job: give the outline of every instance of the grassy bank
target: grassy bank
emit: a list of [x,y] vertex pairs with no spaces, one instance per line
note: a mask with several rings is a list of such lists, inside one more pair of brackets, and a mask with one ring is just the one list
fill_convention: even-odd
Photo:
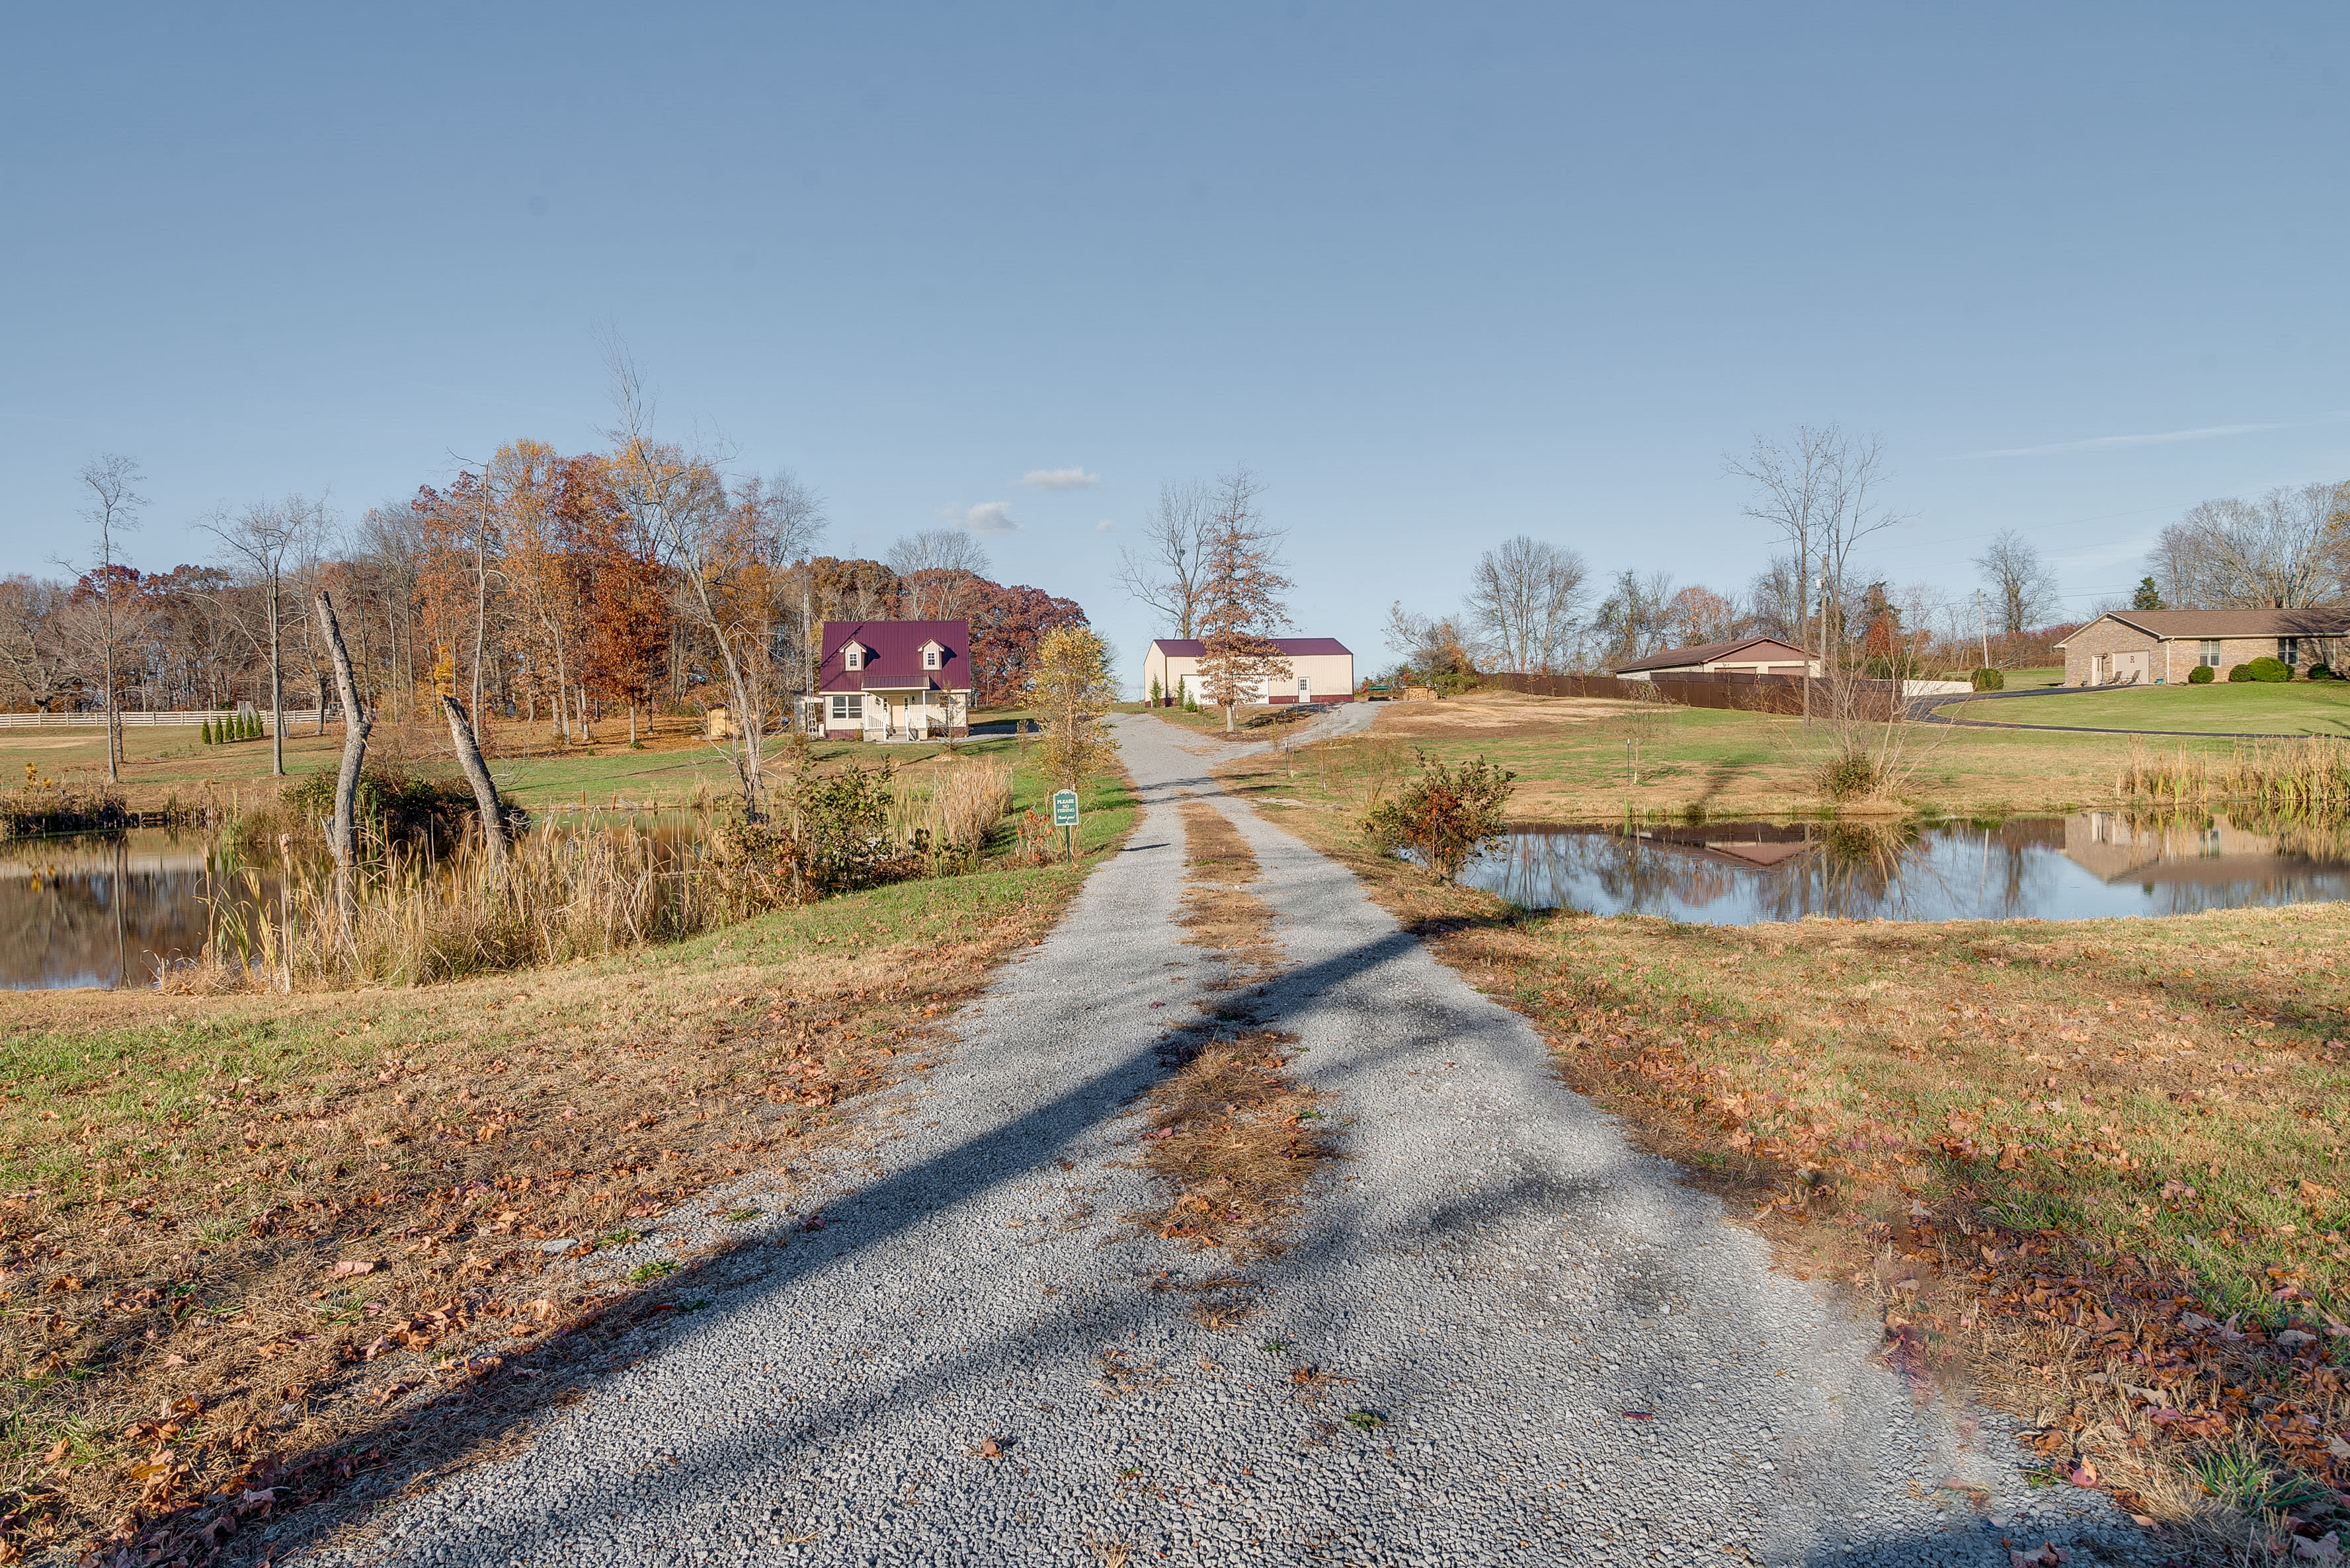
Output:
[[[484,748],[501,789],[535,812],[579,804],[607,809],[617,803],[671,807],[734,789],[729,758],[702,737],[700,721],[668,717],[641,721],[639,746],[629,748],[626,717],[599,723],[594,742],[564,743],[549,736],[546,724],[495,721],[490,725]],[[153,811],[210,796],[229,808],[273,804],[288,780],[271,776],[272,748],[266,738],[205,747],[194,728],[127,728],[120,793],[132,811]],[[105,783],[104,732],[92,727],[0,730],[0,787],[23,782],[28,763],[36,775],[72,788]],[[370,745],[370,758],[432,773],[454,775],[445,726],[382,722]],[[286,736],[286,766],[292,778],[335,770],[340,757],[340,731],[331,723],[323,737],[296,722]],[[815,748],[819,760],[892,758],[901,765],[916,764],[945,749],[941,745],[827,742]],[[1018,753],[1019,742],[1011,736],[992,736],[963,742],[965,754]],[[1028,716],[1024,710],[975,714],[981,724]]]
[[1993,722],[2175,732],[2350,735],[2350,682],[2217,682],[2131,687],[2059,696],[1958,702],[1942,710],[1953,717]]
[[2245,1539],[2261,1502],[2301,1498],[2315,1519],[2329,1488],[2350,1480],[2350,1321],[2349,980],[2316,957],[2350,935],[2350,911],[2332,906],[2154,919],[1923,925],[1815,921],[1737,929],[1517,911],[1367,851],[1353,828],[1365,797],[1323,785],[1309,752],[1294,771],[1274,758],[1234,763],[1225,773],[1272,817],[1347,865],[1449,963],[1537,1024],[1568,1080],[1761,1224],[1796,1274],[1832,1280],[1883,1317],[1891,1360],[1919,1377],[1948,1376],[2025,1421],[2056,1480],[2100,1478],[2134,1511],[2217,1540]]
[[[1372,745],[1314,747],[1297,756],[1299,774],[1407,766],[1415,748],[1451,762],[1487,756],[1519,774],[1510,812],[1519,822],[1607,820],[1633,812],[1662,816],[1763,817],[1821,814],[1832,809],[1814,776],[1835,746],[1828,726],[1790,717],[1607,700],[1552,699],[1494,691],[1431,702],[1383,704],[1370,734]],[[2117,772],[2132,756],[2130,737],[1986,731],[1911,723],[1901,727],[1895,795],[1909,808],[1963,817],[2062,811],[2115,802]],[[2179,742],[2190,754],[2225,758],[2230,742]],[[1394,753],[1383,763],[1376,754],[1382,742]]]
[[[1106,778],[1089,786],[1076,867],[991,861],[969,875],[895,884],[766,915],[709,936],[629,955],[435,987],[203,999],[126,992],[0,995],[0,1552],[66,1555],[110,1538],[201,1561],[242,1521],[337,1492],[356,1478],[448,1461],[514,1433],[514,1411],[546,1386],[515,1380],[581,1365],[645,1314],[691,1304],[663,1283],[675,1258],[598,1283],[594,1254],[659,1228],[661,1213],[715,1181],[780,1170],[837,1133],[865,1094],[920,1070],[946,1044],[935,1023],[1010,953],[1038,940],[1134,817],[1126,786]],[[1024,769],[1015,810],[1048,792]]]

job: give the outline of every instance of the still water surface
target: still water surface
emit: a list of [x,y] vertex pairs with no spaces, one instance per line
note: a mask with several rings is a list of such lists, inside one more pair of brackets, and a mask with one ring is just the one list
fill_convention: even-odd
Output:
[[1956,825],[1850,827],[1825,824],[1714,823],[1690,826],[1576,826],[1520,831],[1465,870],[1462,880],[1527,908],[1576,908],[1597,914],[1642,913],[1697,923],[1739,925],[1823,916],[1859,919],[2082,919],[2350,899],[2350,866],[2338,834],[2260,833],[2216,818],[2191,826],[2135,824],[2118,813],[2083,813],[2066,816],[2012,818],[1992,827]]
[[203,835],[141,829],[117,836],[0,840],[0,987],[16,990],[151,983],[164,963],[198,955],[203,947],[211,900],[244,896],[242,878],[224,876],[218,853]]
[[[201,956],[216,907],[233,905],[250,912],[255,893],[275,909],[282,878],[275,863],[250,878],[216,838],[203,833],[148,829],[110,836],[0,839],[0,988],[17,990],[80,987],[150,986],[171,966]],[[663,866],[682,865],[702,843],[699,823],[673,814],[596,815],[593,830],[645,839]]]

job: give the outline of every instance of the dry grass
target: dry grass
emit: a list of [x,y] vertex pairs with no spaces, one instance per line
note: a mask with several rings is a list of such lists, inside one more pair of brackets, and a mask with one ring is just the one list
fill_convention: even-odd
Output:
[[[2305,1536],[2337,1525],[2333,1490],[2350,1480],[2350,980],[2317,958],[2350,936],[2350,911],[2334,906],[2099,922],[1852,923],[1818,921],[1736,929],[1511,911],[1367,851],[1336,812],[1300,811],[1284,823],[1347,865],[1448,963],[1529,1017],[1555,1047],[1565,1077],[1758,1226],[1797,1275],[1833,1280],[1884,1322],[1888,1360],[1913,1377],[1974,1395],[2024,1421],[2057,1482],[2091,1480],[2210,1556],[2241,1552],[2296,1499]],[[1231,770],[1268,793],[1298,788],[1260,759]]]
[[[1319,1096],[1284,1075],[1285,1052],[1296,1037],[1230,1016],[1214,1016],[1171,1033],[1162,1046],[1160,1062],[1173,1071],[1149,1093],[1141,1162],[1176,1194],[1166,1207],[1137,1217],[1165,1239],[1225,1251],[1235,1262],[1277,1252],[1321,1164],[1331,1156]],[[1188,864],[1182,923],[1188,942],[1223,954],[1241,983],[1276,971],[1281,961],[1270,909],[1245,888],[1258,875],[1254,856],[1226,817],[1208,805],[1191,801],[1182,807]],[[1195,1307],[1194,1317],[1217,1328],[1243,1315],[1253,1293],[1245,1281],[1231,1280]]]
[[[594,1362],[631,1324],[681,1304],[654,1269],[636,1282],[587,1283],[593,1254],[714,1183],[751,1175],[788,1192],[795,1162],[818,1153],[861,1096],[928,1064],[933,1024],[1009,952],[1041,939],[1090,867],[1009,869],[898,885],[789,909],[656,951],[425,989],[193,998],[137,993],[22,993],[0,998],[0,1555],[75,1556],[114,1542],[142,1562],[203,1562],[244,1522],[343,1491],[353,1476],[480,1458],[560,1386],[527,1378]],[[1117,838],[1130,815],[1113,799],[1087,815],[1090,848]],[[579,1244],[559,1258],[539,1243],[567,1237]]]
[[1653,705],[1624,700],[1536,697],[1505,691],[1481,691],[1438,701],[1395,702],[1383,705],[1373,727],[1377,735],[1404,738],[1493,738],[1504,735],[1534,738],[1600,722],[1624,722]]

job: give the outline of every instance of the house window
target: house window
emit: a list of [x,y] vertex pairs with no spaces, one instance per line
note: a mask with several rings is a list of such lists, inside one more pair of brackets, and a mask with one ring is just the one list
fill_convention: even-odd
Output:
[[831,718],[836,721],[862,721],[863,714],[862,694],[834,694],[831,698]]
[[934,645],[925,647],[923,657],[923,668],[927,670],[938,670],[941,666],[941,650]]
[[861,670],[863,662],[863,650],[860,646],[851,643],[843,648],[844,665],[847,670],[854,671]]
[[2297,665],[2299,661],[2299,639],[2295,638],[2279,638],[2277,658],[2288,666]]
[[2202,665],[2217,670],[2220,666],[2222,656],[2220,639],[2200,639],[2200,650],[2199,660]]

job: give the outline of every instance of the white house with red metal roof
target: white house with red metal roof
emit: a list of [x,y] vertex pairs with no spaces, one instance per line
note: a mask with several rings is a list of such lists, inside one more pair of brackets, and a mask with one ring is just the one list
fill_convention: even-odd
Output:
[[[1341,642],[1332,638],[1271,639],[1292,668],[1289,677],[1258,682],[1252,701],[1262,703],[1339,702],[1354,701],[1356,691],[1353,655]],[[1199,668],[1206,650],[1202,639],[1161,639],[1152,641],[1146,657],[1143,687],[1145,693],[1172,706],[1189,699],[1204,704],[1207,701]]]
[[811,725],[830,740],[901,741],[967,736],[973,680],[967,619],[920,621],[827,621],[822,624],[820,659]]

